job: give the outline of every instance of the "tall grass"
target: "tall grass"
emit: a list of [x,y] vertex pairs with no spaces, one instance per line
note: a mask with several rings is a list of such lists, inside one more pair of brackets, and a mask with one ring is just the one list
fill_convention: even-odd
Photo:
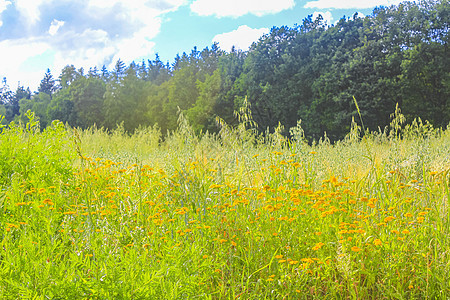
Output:
[[445,299],[450,297],[449,208],[450,130],[434,129],[430,124],[417,120],[407,126],[399,109],[394,113],[391,127],[379,132],[367,132],[354,123],[345,139],[332,145],[326,137],[310,145],[306,142],[300,123],[290,131],[294,139],[286,140],[281,133],[281,125],[274,133],[258,134],[246,109],[237,114],[241,122],[236,129],[219,120],[221,131],[217,134],[196,135],[186,120],[180,114],[178,130],[162,135],[157,127],[141,129],[129,137],[120,125],[112,133],[95,128],[83,131],[66,128],[57,122],[42,132],[31,113],[27,125],[12,124],[2,129],[0,136],[0,181],[0,298],[5,299],[366,299]]

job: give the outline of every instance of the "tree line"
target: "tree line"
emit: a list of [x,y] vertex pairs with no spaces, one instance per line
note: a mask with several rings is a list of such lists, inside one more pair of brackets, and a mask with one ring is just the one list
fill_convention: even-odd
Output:
[[112,70],[92,68],[87,72],[72,65],[65,66],[56,80],[48,70],[35,93],[21,86],[12,92],[4,78],[0,93],[0,114],[5,116],[5,122],[26,120],[25,113],[31,109],[39,119],[42,128],[57,119],[72,126],[87,128],[94,125],[112,129],[122,122],[125,130],[132,133],[138,126],[158,126],[163,132],[176,129],[178,110],[182,111],[196,132],[217,132],[216,116],[232,125],[237,123],[234,112],[248,102],[255,122],[261,131],[283,124],[285,128],[295,127],[299,119],[308,139],[317,139],[325,133],[332,140],[341,139],[349,130],[351,121],[357,114],[353,98],[357,99],[364,124],[370,130],[383,129],[390,121],[390,115],[398,103],[408,120],[419,117],[438,127],[446,126],[450,120],[450,54],[448,50],[448,39],[450,8],[448,1],[425,0],[418,2],[405,2],[396,6],[378,7],[368,16],[361,18],[356,14],[351,17],[343,17],[335,25],[327,26],[321,16],[313,20],[311,15],[295,26],[274,27],[250,47],[248,51],[233,49],[229,52],[222,51],[216,43],[200,51],[195,48],[188,54],[177,55],[172,64],[162,62],[157,54],[155,59],[126,65],[119,59]]

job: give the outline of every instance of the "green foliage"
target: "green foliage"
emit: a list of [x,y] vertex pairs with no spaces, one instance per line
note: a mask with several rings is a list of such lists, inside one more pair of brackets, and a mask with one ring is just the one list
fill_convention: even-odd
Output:
[[12,184],[21,184],[21,182],[31,182],[37,186],[41,184],[50,184],[58,180],[66,182],[71,173],[71,165],[74,158],[70,148],[71,142],[65,128],[62,123],[55,121],[42,132],[40,131],[39,122],[35,117],[34,113],[28,111],[25,115],[28,119],[26,125],[11,123],[3,128],[0,135],[1,142],[0,179],[0,186],[7,187]]
[[105,121],[106,127],[112,129],[118,124],[123,122],[126,131],[131,132],[140,125],[145,126],[149,124],[145,115],[147,107],[147,82],[138,79],[134,70],[130,69],[127,75],[119,78],[119,81],[107,85],[104,100],[103,108],[106,113],[105,116]]
[[197,87],[199,91],[199,94],[193,107],[189,108],[186,112],[187,117],[190,121],[194,129],[197,133],[209,131],[210,132],[215,132],[217,127],[215,126],[214,113],[214,107],[217,102],[217,99],[219,95],[221,86],[221,81],[220,72],[217,68],[212,75],[206,74],[204,82],[197,80]]

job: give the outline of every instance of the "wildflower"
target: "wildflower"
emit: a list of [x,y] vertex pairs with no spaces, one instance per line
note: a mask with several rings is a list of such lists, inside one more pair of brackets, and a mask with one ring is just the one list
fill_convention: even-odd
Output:
[[312,250],[316,251],[323,247],[325,244],[321,242],[317,243],[312,249]]
[[276,255],[275,257],[276,259],[280,259],[283,258],[283,255]]
[[361,251],[362,249],[356,246],[353,246],[351,249],[352,251],[357,252]]
[[373,243],[374,243],[374,245],[378,246],[382,244],[382,241],[379,239],[375,239]]
[[395,219],[395,217],[391,216],[389,216],[385,218],[384,221],[386,223],[387,223]]
[[410,231],[406,229],[401,232],[404,234],[409,234],[410,232]]

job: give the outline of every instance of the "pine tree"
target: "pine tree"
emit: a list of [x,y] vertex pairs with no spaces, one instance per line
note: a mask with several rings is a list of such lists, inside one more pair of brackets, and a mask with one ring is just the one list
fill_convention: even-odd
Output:
[[44,76],[44,77],[41,81],[40,85],[38,89],[39,93],[45,93],[51,96],[56,90],[55,80],[54,80],[49,68],[47,71]]

